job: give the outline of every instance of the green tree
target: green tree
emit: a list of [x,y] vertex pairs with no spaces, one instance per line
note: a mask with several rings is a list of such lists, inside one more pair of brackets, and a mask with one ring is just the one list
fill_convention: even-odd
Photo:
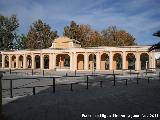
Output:
[[27,37],[23,34],[21,35],[19,35],[14,43],[14,48],[17,49],[26,49],[27,47],[27,43],[26,43],[27,41]]
[[79,25],[77,25],[75,21],[71,21],[70,25],[65,27],[64,28],[63,36],[69,37],[70,39],[74,39],[78,40],[80,35],[79,34]]
[[45,23],[43,23],[43,21],[39,19],[40,20],[36,20],[38,21],[34,22],[32,26],[30,26],[30,29],[27,35],[26,34],[26,38],[23,37],[23,40],[25,40],[24,44],[25,43],[24,47],[25,46],[30,49],[34,49],[47,48],[51,46],[51,44],[56,37],[58,37],[57,32],[58,31],[52,31],[50,26]]
[[120,29],[117,29],[116,26],[112,26],[102,31],[102,39],[103,39],[102,41],[104,45],[111,46],[125,46],[136,45],[135,40],[135,38],[133,37],[134,36],[125,31]]
[[0,15],[0,49],[2,50],[6,50],[13,49],[14,47],[14,42],[17,37],[17,32],[16,34],[17,29],[19,26],[18,20],[17,19],[15,15],[13,15],[10,17],[6,17],[2,15]]

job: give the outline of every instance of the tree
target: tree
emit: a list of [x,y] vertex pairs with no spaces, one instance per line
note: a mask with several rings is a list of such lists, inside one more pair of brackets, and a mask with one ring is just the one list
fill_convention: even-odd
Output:
[[81,44],[82,47],[88,47],[92,46],[97,47],[95,46],[100,46],[100,41],[101,41],[100,37],[101,39],[100,33],[92,29],[91,28],[89,25],[83,25],[85,24],[78,25],[75,21],[71,21],[70,25],[65,27],[64,26],[64,31],[63,35],[69,37],[70,39],[74,39],[78,40]]
[[125,46],[136,45],[135,40],[135,38],[133,37],[134,36],[125,31],[120,29],[117,29],[116,26],[110,26],[109,28],[102,31],[102,39],[103,45],[110,46]]
[[18,20],[17,19],[15,15],[13,15],[10,17],[6,17],[2,15],[0,15],[0,49],[2,50],[6,50],[13,49],[14,47],[14,41],[17,37],[17,32],[16,34],[17,29],[19,26]]
[[27,47],[27,43],[26,43],[27,41],[27,37],[23,34],[21,35],[19,35],[14,43],[14,48],[17,49],[26,49]]
[[[158,42],[158,43],[151,46],[148,50],[149,52],[156,49],[160,49],[160,42]],[[160,37],[160,31],[158,31],[154,33],[153,36],[155,36]]]
[[23,45],[30,49],[34,49],[47,48],[51,46],[51,44],[56,37],[58,37],[57,32],[58,31],[52,31],[50,26],[45,23],[43,23],[43,21],[39,19],[40,20],[36,20],[38,21],[34,22],[32,26],[30,26],[30,29],[27,35],[26,34],[26,38],[24,37],[22,37],[24,41],[25,45]]

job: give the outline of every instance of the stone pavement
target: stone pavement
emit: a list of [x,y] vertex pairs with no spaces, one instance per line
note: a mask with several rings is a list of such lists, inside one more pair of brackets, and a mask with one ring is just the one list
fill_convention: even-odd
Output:
[[[131,83],[126,86],[124,84],[115,86],[110,85],[108,86],[104,86],[101,88],[97,85],[90,86],[87,91],[86,86],[82,85],[77,85],[73,86],[73,91],[69,91],[58,90],[55,94],[48,92],[42,91],[34,96],[26,96],[15,100],[9,103],[3,105],[3,110],[8,119],[9,120],[78,120],[82,119],[82,115],[86,120],[90,119],[92,120],[96,119],[100,119],[97,117],[105,117],[102,119],[111,119],[114,117],[120,117],[120,115],[124,115],[130,118],[134,115],[139,115],[141,118],[150,120],[151,115],[159,115],[158,118],[160,117],[160,81],[151,81],[149,85],[146,81],[138,84]],[[47,88],[50,89],[52,88]]]

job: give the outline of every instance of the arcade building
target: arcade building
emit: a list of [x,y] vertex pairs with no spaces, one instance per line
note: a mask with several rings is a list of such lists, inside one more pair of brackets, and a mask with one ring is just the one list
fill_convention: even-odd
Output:
[[89,71],[96,70],[94,71],[115,70],[129,69],[138,70],[143,70],[147,68],[155,68],[155,53],[154,51],[150,52],[148,52],[148,48],[151,46],[130,46],[114,47],[102,46],[98,47],[94,47],[82,48],[79,42],[79,41],[65,37],[60,37],[56,39],[55,39],[50,48],[46,49],[39,49],[31,50],[27,49],[23,50],[3,51],[0,51],[0,68],[3,69],[51,69],[57,71],[76,71],[74,70],[83,71]]

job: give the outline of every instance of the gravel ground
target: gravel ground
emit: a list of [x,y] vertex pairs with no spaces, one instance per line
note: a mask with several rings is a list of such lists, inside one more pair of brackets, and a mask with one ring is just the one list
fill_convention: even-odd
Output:
[[[107,78],[107,80],[103,81],[103,85],[101,88],[99,82],[89,83],[89,89],[86,89],[86,83],[76,84],[73,85],[73,91],[70,91],[70,85],[56,86],[56,91],[53,95],[52,91],[52,87],[49,87],[42,90],[36,91],[36,95],[32,95],[20,97],[19,96],[12,98],[3,98],[3,111],[6,116],[8,120],[65,120],[63,119],[70,120],[75,120],[86,119],[99,119],[99,117],[106,119],[112,119],[115,117],[122,118],[122,114],[124,118],[138,117],[142,117],[139,119],[151,119],[152,115],[157,116],[159,114],[158,119],[160,115],[160,104],[159,106],[160,100],[160,81],[155,79],[150,80],[149,85],[147,80],[140,79],[137,85],[135,80],[129,80],[127,86],[125,85],[125,81],[117,81],[115,86],[113,86],[113,82],[109,81],[113,78]],[[65,81],[72,81],[71,79]],[[18,83],[22,86],[24,84]],[[94,79],[89,79],[92,80]]]

